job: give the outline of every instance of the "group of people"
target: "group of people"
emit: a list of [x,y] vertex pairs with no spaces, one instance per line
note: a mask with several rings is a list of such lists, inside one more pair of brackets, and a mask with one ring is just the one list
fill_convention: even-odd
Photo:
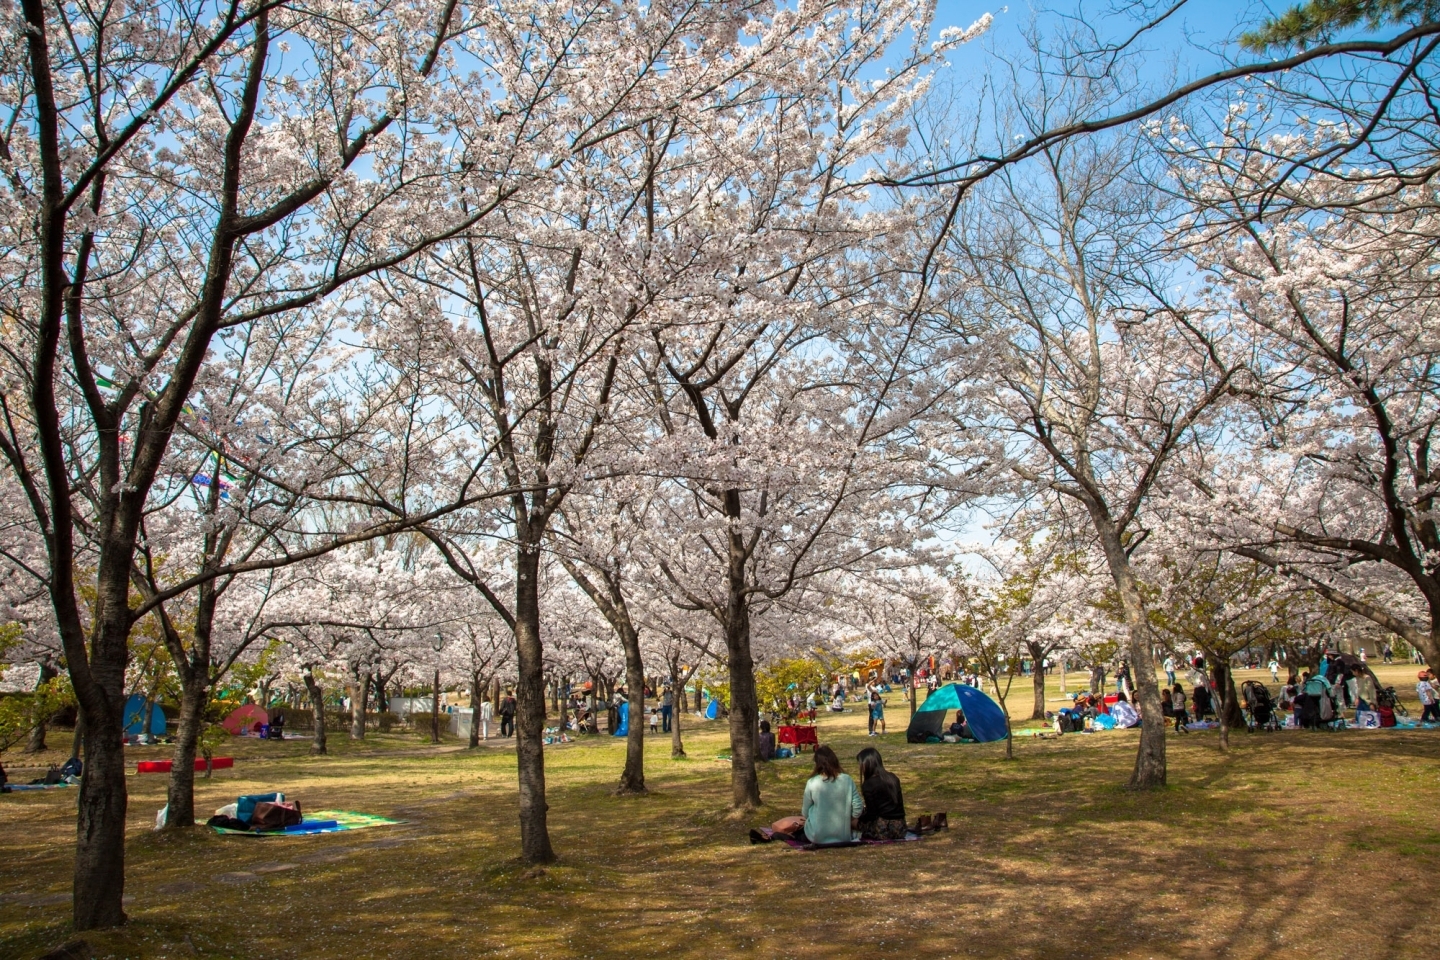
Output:
[[517,705],[513,692],[506,690],[499,700],[498,711],[496,705],[488,699],[482,701],[479,708],[480,739],[486,740],[490,739],[490,729],[498,712],[501,721],[498,737],[509,738],[514,736]]
[[843,771],[838,757],[829,745],[820,745],[813,754],[814,769],[804,788],[801,807],[803,838],[813,844],[852,843],[863,839],[878,840],[896,840],[905,838],[907,828],[906,815],[901,784],[895,775],[885,769],[880,752],[871,746],[861,750],[856,758],[861,779],[858,787],[852,777]]

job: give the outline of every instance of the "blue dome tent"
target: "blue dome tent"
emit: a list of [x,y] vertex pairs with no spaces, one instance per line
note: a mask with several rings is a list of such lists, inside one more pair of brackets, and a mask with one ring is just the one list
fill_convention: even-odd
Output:
[[158,704],[152,704],[148,724],[146,723],[144,698],[138,694],[132,694],[126,701],[123,714],[124,731],[127,736],[136,736],[144,733],[162,735],[166,733],[167,727],[164,712]]
[[935,691],[918,707],[907,730],[907,742],[922,743],[933,737],[941,738],[947,726],[946,719],[950,711],[961,710],[974,738],[982,743],[1005,739],[1007,729],[1006,718],[1000,707],[990,698],[977,688],[962,684],[952,683]]

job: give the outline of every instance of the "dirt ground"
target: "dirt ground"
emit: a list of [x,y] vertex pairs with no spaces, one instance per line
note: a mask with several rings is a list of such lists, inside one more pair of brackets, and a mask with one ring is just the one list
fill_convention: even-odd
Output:
[[[624,760],[620,741],[595,737],[547,752],[551,830],[560,863],[539,871],[519,865],[513,754],[501,743],[472,753],[453,743],[432,748],[413,735],[373,736],[360,745],[332,736],[333,756],[310,759],[307,742],[235,742],[236,767],[200,784],[198,808],[205,813],[241,794],[277,787],[313,809],[352,809],[408,820],[404,826],[285,839],[156,834],[150,829],[164,796],[164,776],[131,777],[126,928],[85,938],[96,956],[282,958],[471,957],[638,958],[1022,957],[1257,957],[1322,952],[1348,957],[1432,957],[1437,937],[1429,925],[1440,852],[1440,731],[1236,734],[1230,754],[1218,753],[1214,732],[1169,737],[1169,788],[1140,796],[1124,790],[1137,742],[1130,732],[1018,740],[1013,762],[999,745],[906,745],[906,709],[898,693],[889,699],[890,732],[877,743],[904,786],[909,815],[947,810],[953,829],[917,843],[817,852],[748,844],[746,829],[797,809],[809,759],[776,762],[762,769],[764,811],[740,820],[727,816],[729,764],[713,758],[727,744],[724,725],[686,719],[687,760],[671,761],[665,737],[646,745],[650,796],[618,799],[609,793]],[[75,794],[56,789],[0,797],[0,957],[33,957],[67,941]],[[820,731],[853,773],[855,752],[869,744],[861,713],[823,716]],[[1380,669],[1413,702],[1414,667]],[[1029,689],[1017,689],[1011,708],[1028,713]],[[166,755],[166,748],[139,748],[134,760]]]

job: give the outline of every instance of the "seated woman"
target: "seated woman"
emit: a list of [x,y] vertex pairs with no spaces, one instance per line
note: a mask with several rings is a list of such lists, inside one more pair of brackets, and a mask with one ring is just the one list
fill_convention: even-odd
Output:
[[859,828],[863,838],[878,840],[902,840],[906,833],[906,816],[900,783],[895,775],[885,770],[880,753],[874,748],[867,747],[858,753],[857,760],[862,780],[861,790],[864,806],[859,819]]
[[961,737],[963,739],[973,739],[970,729],[964,715],[963,710],[957,709],[956,714],[956,720],[952,723],[948,729],[949,734]]
[[861,795],[852,778],[842,772],[838,758],[831,747],[823,744],[814,750],[814,772],[804,788],[801,813],[805,820],[804,835],[809,842],[817,844],[840,843],[858,840],[858,820],[863,808]]
[[1136,726],[1141,722],[1138,712],[1128,701],[1127,696],[1124,692],[1117,694],[1117,702],[1110,709],[1110,713],[1115,722],[1116,729],[1122,729]]
[[759,732],[757,736],[756,759],[762,761],[770,761],[774,759],[776,748],[776,737],[771,731],[771,726],[768,720],[761,720],[759,726]]

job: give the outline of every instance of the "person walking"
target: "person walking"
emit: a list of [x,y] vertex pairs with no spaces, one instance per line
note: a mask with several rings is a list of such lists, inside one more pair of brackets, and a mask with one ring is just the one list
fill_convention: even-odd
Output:
[[488,741],[490,726],[493,721],[494,715],[494,705],[490,700],[486,699],[481,702],[479,711],[481,739]]
[[1268,667],[1272,675],[1272,682],[1279,683],[1279,678],[1278,674],[1279,668],[1279,662],[1273,655],[1269,662]]
[[1175,669],[1176,665],[1175,659],[1172,655],[1166,657],[1163,663],[1163,667],[1167,681],[1167,686],[1172,687],[1175,685],[1176,679]]
[[872,693],[869,708],[869,723],[871,736],[881,735],[885,734],[884,707],[883,702],[878,691]]
[[673,697],[672,690],[668,685],[664,690],[661,697],[661,709],[662,733],[670,733],[671,729],[673,709]]
[[500,711],[501,715],[500,736],[504,738],[513,737],[515,730],[516,701],[512,693],[507,691],[501,703]]

